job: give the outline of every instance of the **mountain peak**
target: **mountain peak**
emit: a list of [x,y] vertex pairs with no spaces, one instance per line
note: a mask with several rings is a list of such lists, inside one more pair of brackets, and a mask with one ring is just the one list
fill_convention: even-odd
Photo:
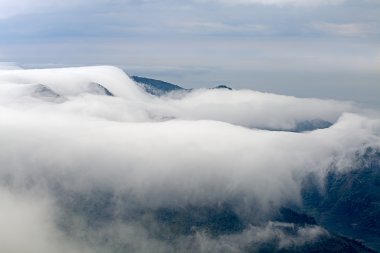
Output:
[[155,79],[137,76],[131,76],[131,80],[132,79],[141,87],[147,92],[153,95],[160,96],[161,96],[173,91],[182,91],[186,90],[186,89],[180,86],[167,82]]
[[228,86],[224,85],[219,85],[213,88],[214,89],[225,89],[232,90],[232,88]]

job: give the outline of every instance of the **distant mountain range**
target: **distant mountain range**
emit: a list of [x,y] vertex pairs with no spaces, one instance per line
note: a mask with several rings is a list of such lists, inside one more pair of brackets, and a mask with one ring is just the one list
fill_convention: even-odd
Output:
[[[161,96],[166,95],[172,92],[190,92],[194,89],[186,89],[178,85],[164,81],[145,77],[136,76],[132,75],[134,76],[130,76],[134,81],[148,93],[155,96]],[[310,131],[318,129],[323,129],[332,126],[331,122],[321,119],[313,119],[309,120],[297,122],[295,128],[289,131],[296,132],[303,132]],[[216,85],[213,89],[223,89],[232,91],[233,89],[226,85]],[[281,129],[267,129],[274,131],[281,131]]]
[[[140,86],[148,93],[153,94],[151,95],[161,96],[174,91],[190,91],[193,89],[186,89],[178,85],[174,84],[168,82],[150,78],[144,77],[136,76],[132,75],[134,76],[129,76]],[[232,88],[225,85],[219,85],[211,89],[223,89],[232,90]]]

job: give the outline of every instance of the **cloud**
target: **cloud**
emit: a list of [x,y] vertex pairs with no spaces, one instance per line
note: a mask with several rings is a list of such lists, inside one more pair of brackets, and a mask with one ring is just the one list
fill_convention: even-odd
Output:
[[[87,6],[98,6],[98,7],[106,5],[120,6],[131,5],[141,5],[154,4],[154,1],[138,0],[131,0],[123,1],[119,0],[113,1],[102,0],[90,1],[73,1],[43,0],[22,0],[16,1],[4,0],[0,0],[0,4],[2,7],[0,11],[0,19],[22,14],[51,12],[59,10],[66,10],[72,8],[76,8],[76,9]],[[226,0],[197,0],[195,1],[208,2],[214,2],[231,5],[241,5],[239,4],[248,5],[254,4],[267,5],[275,5],[280,6],[285,5],[306,6],[333,5],[342,3],[346,0],[320,0],[316,1],[304,0],[238,0],[234,1]],[[170,1],[165,1],[161,4],[168,5]]]
[[276,241],[276,249],[288,249],[295,246],[303,246],[304,244],[313,242],[323,236],[328,236],[328,232],[319,226],[310,226],[298,229],[294,235],[286,234],[283,229],[286,228],[295,229],[294,224],[274,222],[270,222],[262,227],[253,226],[249,228],[240,235],[238,236],[234,235],[221,237],[217,239],[207,238],[207,236],[201,233],[197,235],[196,242],[199,246],[195,251],[199,252],[199,249],[205,249],[205,252],[219,252],[228,248],[230,252],[241,252],[242,249],[252,247],[253,244],[256,247],[260,247],[260,245]]
[[335,5],[340,4],[345,2],[345,0],[319,0],[315,1],[307,0],[235,0],[237,1],[231,0],[201,0],[204,1],[218,2],[220,3],[230,5],[269,5],[282,6],[286,5],[301,6],[310,6],[329,5]]
[[[125,185],[150,198],[152,202],[162,203],[183,198],[180,193],[194,197],[194,202],[199,198],[221,198],[241,192],[259,196],[266,196],[265,202],[285,200],[297,195],[297,184],[293,181],[292,174],[306,167],[311,170],[326,167],[333,158],[330,154],[345,154],[352,145],[354,149],[369,141],[371,131],[360,130],[360,122],[369,120],[344,112],[355,111],[351,104],[342,102],[305,99],[248,91],[201,90],[190,93],[157,98],[145,94],[119,69],[108,67],[12,71],[0,73],[1,84],[1,129],[5,139],[2,146],[1,162],[11,167],[16,156],[24,157],[16,165],[22,171],[28,168],[26,175],[33,176],[36,170],[48,170],[44,173],[91,173],[82,180],[102,180],[107,177],[114,185]],[[296,122],[318,118],[337,123],[331,128],[306,134],[255,130],[251,128],[292,130]],[[69,100],[63,103],[53,104],[35,96],[28,96],[41,83]],[[88,94],[87,88],[90,82],[100,83],[116,96],[111,97]],[[273,173],[261,173],[264,168],[269,171]],[[277,159],[271,159],[273,153],[277,154]],[[357,135],[351,136],[351,131],[356,131]],[[252,180],[258,181],[251,188]],[[229,175],[234,167],[234,176]],[[10,151],[7,143],[12,143]],[[27,136],[40,136],[33,139]],[[177,198],[171,195],[178,193]],[[262,187],[267,188],[264,193]]]
[[325,33],[330,34],[341,36],[357,36],[361,37],[371,35],[373,35],[377,33],[376,25],[374,24],[349,23],[343,24],[332,23],[322,22],[312,23],[311,27],[317,30]]
[[[123,72],[115,68],[105,67],[91,68],[39,70],[26,70],[1,73],[0,77],[7,82],[14,82],[25,85],[42,84],[46,85],[62,96],[75,96],[67,105],[74,115],[86,109],[85,114],[95,117],[104,117],[109,120],[128,121],[146,121],[150,122],[167,118],[173,118],[185,120],[216,120],[251,128],[278,129],[289,130],[294,128],[297,123],[307,120],[320,119],[335,122],[343,112],[352,112],[356,110],[352,104],[348,102],[327,101],[315,99],[299,99],[294,97],[277,95],[246,90],[237,90],[233,91],[201,89],[178,97],[167,97],[160,99],[148,96],[128,79]],[[86,95],[86,91],[90,82],[101,83],[119,98],[111,101],[107,98],[86,96],[82,99],[77,99],[76,94]],[[4,86],[3,96],[9,99],[9,95],[5,95],[9,87]],[[94,105],[93,109],[85,107],[83,103]],[[107,75],[113,75],[112,79]],[[66,110],[66,105],[62,109]]]
[[21,69],[16,63],[10,62],[0,62],[0,71],[3,70],[8,70]]
[[[201,89],[187,93],[178,93],[158,98],[145,93],[118,68],[103,66],[77,68],[30,70],[12,70],[0,72],[0,181],[3,188],[16,190],[22,193],[22,198],[0,192],[7,212],[7,218],[1,221],[25,219],[25,223],[33,227],[41,225],[35,235],[41,252],[51,252],[50,248],[73,241],[66,253],[81,248],[102,251],[128,248],[140,252],[151,252],[153,248],[163,252],[179,252],[154,234],[158,227],[153,211],[168,208],[183,208],[187,206],[218,206],[222,203],[232,203],[232,211],[251,225],[261,217],[269,216],[280,207],[289,203],[300,205],[300,190],[303,177],[313,172],[322,176],[330,168],[345,169],[353,164],[355,154],[364,153],[367,147],[379,147],[380,119],[345,102],[300,98],[243,90],[230,91]],[[231,236],[211,238],[200,230],[190,236],[175,236],[178,244],[217,252],[221,245],[230,245],[238,252],[240,243],[252,244],[275,238],[281,248],[301,244],[327,234],[324,230],[315,226],[298,229],[292,236],[284,232],[284,227],[292,224],[265,223],[264,225],[249,227]],[[335,123],[332,127],[304,133],[263,130],[273,128],[289,131],[296,122],[316,118],[329,120]],[[50,95],[59,94],[65,101],[47,100],[35,91],[42,86],[51,89]],[[107,88],[114,96],[90,93],[89,86],[92,82]],[[7,222],[2,228],[13,226]],[[14,239],[18,232],[9,235]],[[49,236],[59,237],[51,241]]]
[[20,15],[34,13],[40,14],[49,13],[60,11],[66,11],[74,9],[77,10],[84,10],[81,8],[90,8],[94,10],[98,10],[102,8],[102,6],[116,6],[135,5],[139,5],[151,3],[153,1],[147,0],[116,0],[108,1],[110,0],[77,1],[67,0],[69,1],[47,0],[22,0],[16,1],[4,0],[0,0],[0,4],[2,7],[0,11],[0,19],[8,18],[16,15]]
[[0,19],[10,17],[16,15],[37,12],[43,12],[47,9],[52,10],[73,5],[76,4],[72,1],[64,1],[66,2],[58,1],[34,0],[22,0],[18,1],[0,0],[0,4],[2,7],[0,11]]
[[0,230],[0,251],[13,253],[22,252],[40,253],[45,252],[70,253],[88,252],[85,248],[81,247],[72,241],[65,237],[63,233],[56,228],[54,221],[55,210],[51,202],[46,197],[37,197],[30,193],[12,192],[7,189],[0,188],[0,206],[2,213],[0,220],[1,229]]
[[264,33],[270,31],[270,27],[265,25],[255,24],[228,24],[221,22],[194,21],[192,22],[184,22],[180,23],[170,24],[173,28],[178,29],[183,33],[206,34],[210,35],[211,34],[253,34]]
[[[204,232],[200,231],[192,235],[184,236],[180,236],[169,241],[160,241],[149,237],[147,231],[142,227],[135,224],[119,224],[112,227],[108,227],[101,231],[98,231],[99,234],[92,236],[97,237],[113,238],[114,240],[104,247],[113,250],[117,250],[118,246],[115,247],[114,241],[122,241],[136,252],[192,252],[225,252],[229,253],[238,252],[246,252],[247,249],[257,249],[271,243],[275,242],[274,248],[288,250],[296,247],[300,247],[308,243],[312,243],[317,240],[329,236],[328,232],[319,226],[309,226],[297,229],[293,224],[287,223],[269,222],[262,226],[251,226],[239,234],[226,235],[218,237],[212,237]],[[287,233],[286,229],[295,230],[294,234]]]

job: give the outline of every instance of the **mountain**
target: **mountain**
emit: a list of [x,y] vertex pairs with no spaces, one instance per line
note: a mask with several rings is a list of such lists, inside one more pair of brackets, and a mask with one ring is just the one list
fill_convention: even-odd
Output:
[[[191,91],[191,89],[186,89],[178,85],[167,82],[160,80],[149,78],[137,76],[133,75],[134,76],[130,76],[133,80],[147,92],[153,95],[160,96],[161,96],[173,91]],[[219,85],[215,87],[210,89],[222,89],[231,90],[233,89],[225,85]]]
[[[180,86],[174,84],[159,80],[144,77],[136,76],[130,76],[134,81],[147,92],[153,95],[157,96],[161,96],[169,93],[175,91],[190,91],[193,89],[186,89]],[[293,132],[302,132],[311,131],[319,129],[324,129],[334,125],[330,122],[322,119],[312,119],[310,120],[300,121],[295,124],[294,128],[287,130]],[[228,86],[224,85],[218,85],[210,90],[216,89],[227,90],[232,90],[232,88]],[[283,131],[283,129],[266,129],[264,130],[279,131]]]
[[136,76],[131,76],[132,79],[147,92],[153,95],[160,96],[161,96],[173,91],[188,91],[188,90],[184,88],[174,84],[159,80],[144,77]]
[[109,90],[100,84],[95,82],[91,82],[88,86],[88,92],[95,95],[101,95],[110,96],[114,96]]
[[233,89],[225,85],[219,85],[213,88],[214,89],[224,89],[231,90]]
[[330,122],[325,120],[319,119],[313,119],[311,120],[307,120],[296,122],[294,127],[285,130],[280,128],[281,129],[271,128],[262,128],[263,130],[276,131],[283,131],[299,133],[317,130],[320,129],[325,129],[330,127],[334,124]]
[[[210,205],[191,205],[160,208],[149,208],[140,206],[127,197],[123,199],[118,198],[116,193],[98,189],[89,194],[79,194],[75,192],[67,192],[57,191],[58,203],[63,211],[58,223],[61,229],[75,238],[90,241],[98,241],[98,248],[107,247],[107,242],[112,242],[112,249],[116,252],[124,252],[131,247],[131,242],[109,233],[108,229],[117,219],[119,226],[124,229],[130,226],[137,226],[138,230],[144,231],[150,239],[157,243],[168,243],[171,248],[170,252],[217,252],[214,247],[206,251],[199,249],[199,239],[210,246],[215,243],[222,252],[265,253],[269,252],[294,253],[313,253],[317,252],[330,253],[372,253],[376,252],[364,246],[361,242],[328,231],[322,227],[311,217],[288,208],[282,208],[268,219],[252,223],[247,221],[230,203],[222,203]],[[83,229],[88,232],[83,234]]]
[[[3,138],[0,147],[0,201],[2,212],[0,223],[5,224],[3,234],[11,231],[11,236],[0,239],[0,245],[22,238],[23,242],[29,242],[34,232],[48,241],[63,238],[58,244],[47,245],[47,250],[32,252],[50,252],[60,248],[67,252],[155,252],[159,253],[190,252],[210,253],[299,252],[375,252],[369,248],[378,249],[380,225],[380,157],[379,138],[380,121],[369,115],[344,113],[346,107],[331,101],[326,102],[267,94],[245,90],[231,90],[223,86],[216,89],[200,89],[191,93],[179,86],[157,80],[140,79],[140,86],[151,89],[158,95],[174,92],[161,98],[150,96],[119,69],[110,67],[87,67],[76,69],[25,70],[0,73],[0,128]],[[339,120],[329,129],[302,134],[283,132],[258,131],[253,127],[276,128],[280,131],[308,131],[329,127],[331,123],[321,119],[334,119],[340,116]],[[2,252],[25,252],[29,250],[0,250]],[[64,247],[75,242],[73,250]],[[168,121],[172,116],[179,119]],[[64,103],[54,104],[65,99]]]
[[65,102],[67,99],[63,96],[57,93],[50,88],[45,85],[39,84],[38,84],[33,87],[32,96],[33,97],[38,98],[44,101],[49,102],[54,102],[58,103]]
[[328,128],[333,125],[331,122],[325,120],[319,119],[312,119],[314,120],[309,120],[298,122],[295,127],[294,132],[302,132],[311,131],[319,129],[323,129]]
[[363,240],[366,244],[379,251],[380,251],[380,158],[380,152],[369,147],[365,154],[357,157],[355,167],[347,171],[332,170],[328,173],[321,190],[316,178],[312,174],[304,183],[303,193],[304,211],[312,215],[321,224],[330,230],[344,235]]

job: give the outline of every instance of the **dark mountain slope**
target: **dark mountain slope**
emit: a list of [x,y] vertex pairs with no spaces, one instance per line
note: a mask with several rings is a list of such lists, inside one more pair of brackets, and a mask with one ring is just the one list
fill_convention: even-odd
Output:
[[188,90],[177,85],[159,80],[144,77],[136,76],[131,76],[132,79],[139,85],[145,89],[145,91],[153,95],[160,96],[161,96],[173,91],[184,91]]
[[370,148],[365,155],[357,158],[357,168],[344,172],[332,171],[328,173],[323,190],[321,190],[313,176],[311,176],[305,181],[303,195],[305,209],[304,210],[316,218],[319,223],[331,230],[354,238],[358,238],[363,240],[370,246],[377,250],[380,250],[380,153]]

